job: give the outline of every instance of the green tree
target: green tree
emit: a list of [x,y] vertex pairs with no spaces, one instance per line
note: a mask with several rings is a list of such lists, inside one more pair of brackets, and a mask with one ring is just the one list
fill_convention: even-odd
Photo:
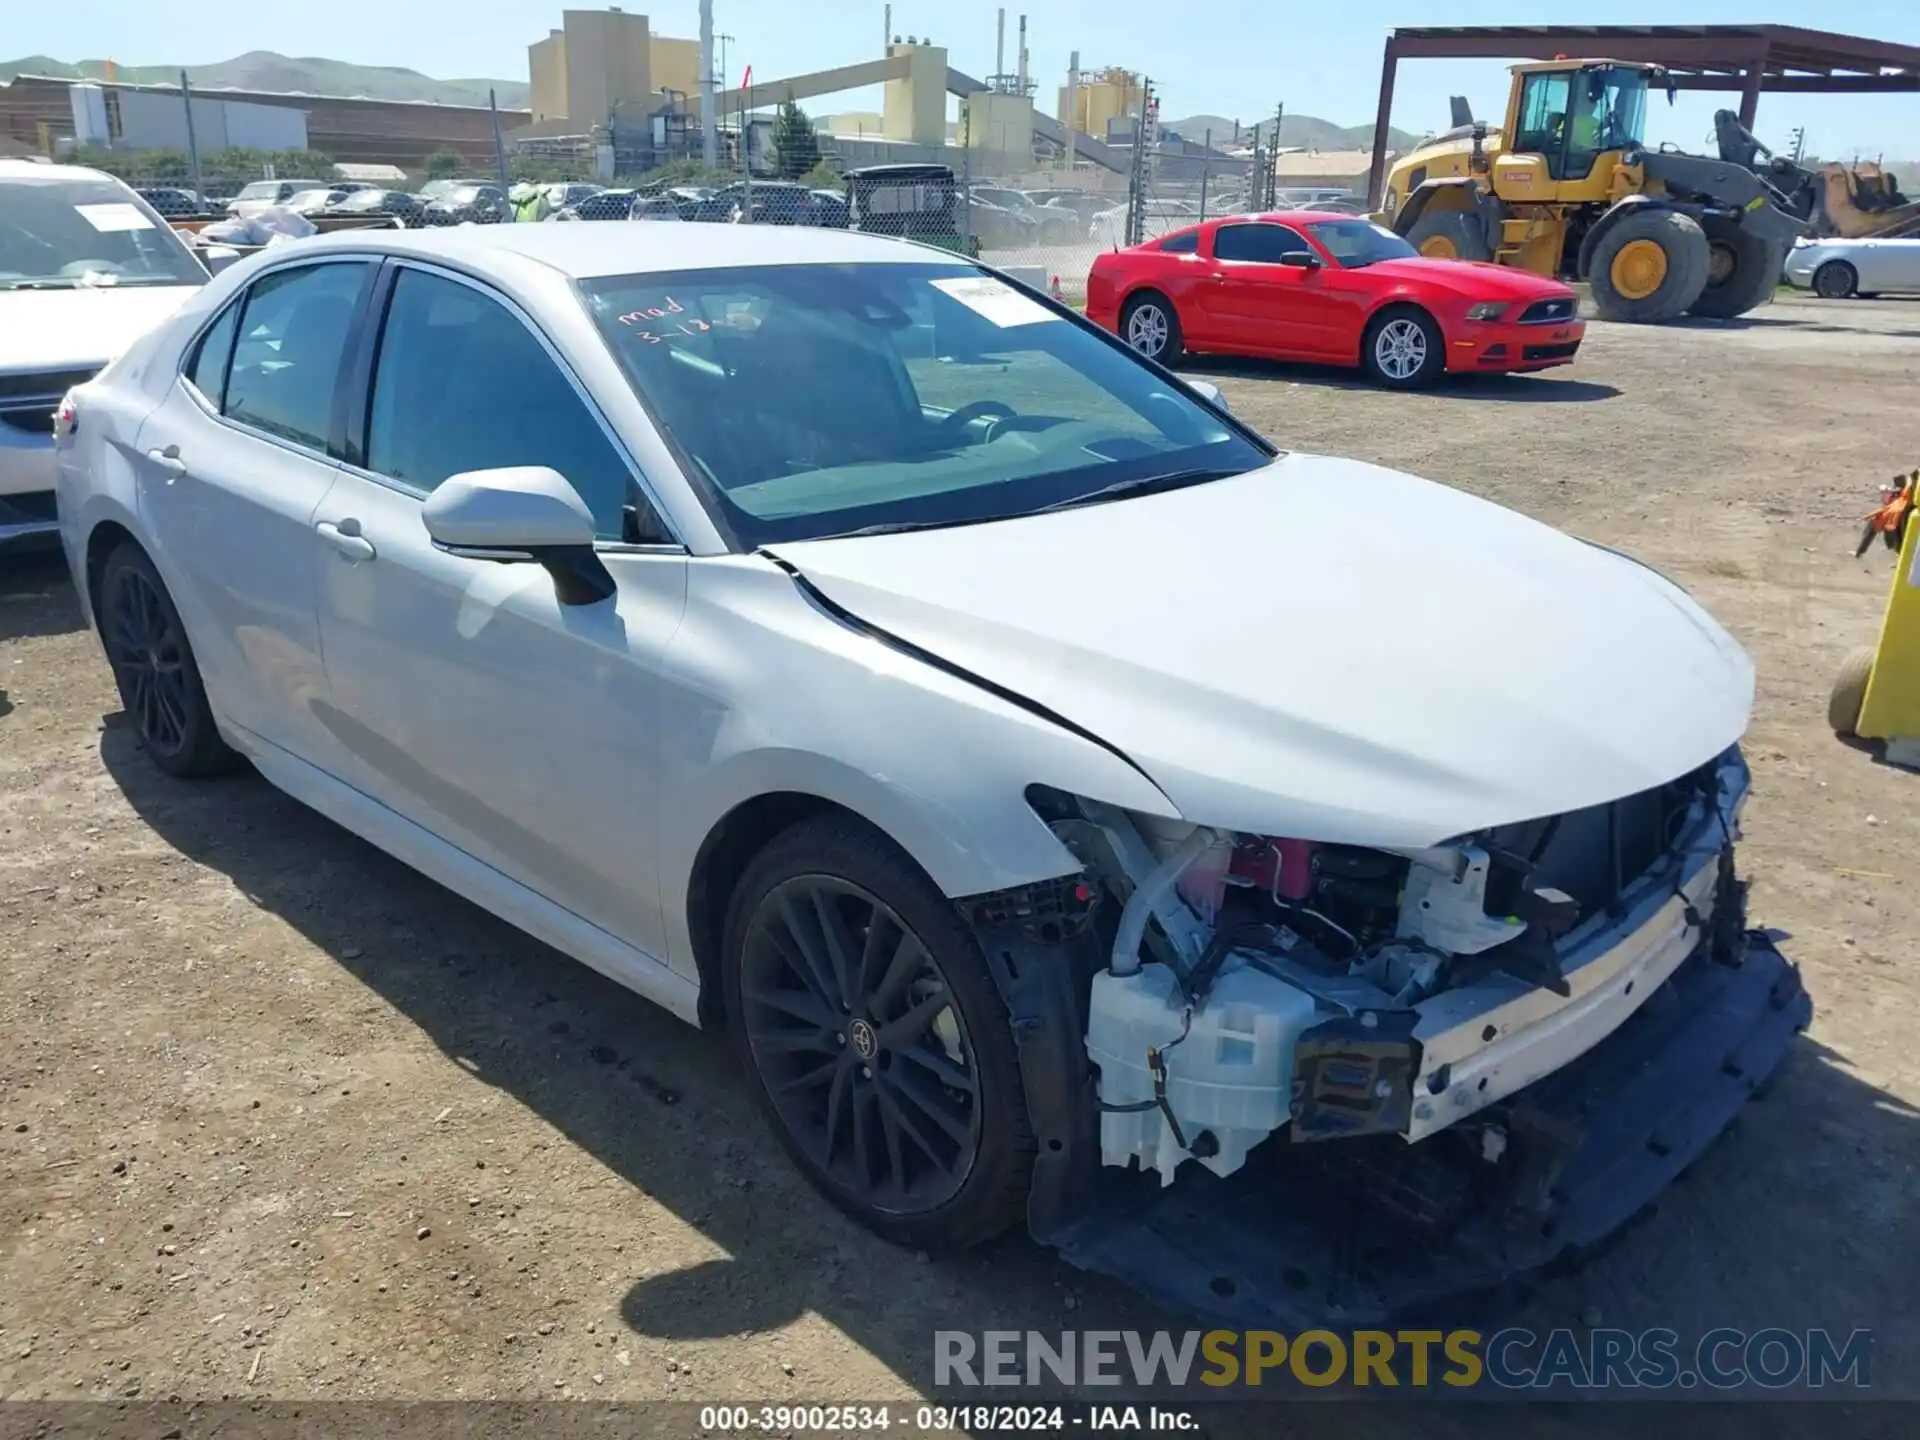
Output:
[[429,154],[424,161],[424,168],[427,179],[448,179],[460,177],[468,169],[468,163],[460,153],[447,150],[441,150]]
[[798,179],[820,163],[821,154],[817,132],[811,120],[791,98],[781,104],[774,127],[773,140],[775,173],[783,179]]
[[824,156],[809,170],[798,179],[811,189],[841,190],[845,182],[842,176]]

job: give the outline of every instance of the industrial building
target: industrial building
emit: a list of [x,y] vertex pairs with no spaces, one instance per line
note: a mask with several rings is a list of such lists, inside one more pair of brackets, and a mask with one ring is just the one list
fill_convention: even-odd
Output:
[[676,100],[683,106],[700,94],[700,42],[652,34],[648,16],[612,8],[605,10],[564,10],[561,26],[529,47],[531,121],[538,125],[567,119],[582,127],[611,122],[619,105],[634,104],[643,114]]
[[[229,146],[265,149],[313,148],[346,163],[391,165],[417,171],[431,153],[451,150],[480,165],[494,155],[492,114],[487,108],[282,93],[193,89],[195,140],[204,153]],[[179,86],[111,83],[25,75],[0,86],[0,134],[31,153],[54,154],[67,144],[99,144],[110,148],[186,150],[185,111]],[[525,111],[501,110],[502,129],[525,124]]]

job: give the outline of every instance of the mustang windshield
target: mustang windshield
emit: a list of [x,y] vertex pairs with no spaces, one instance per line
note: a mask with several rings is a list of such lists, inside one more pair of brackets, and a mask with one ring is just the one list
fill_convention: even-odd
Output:
[[114,181],[10,176],[0,181],[0,290],[77,288],[87,286],[204,284],[209,275],[170,228],[128,190]]
[[1014,286],[966,264],[884,264],[747,267],[606,278],[582,282],[591,312],[635,389],[700,480],[726,528],[745,546],[887,529],[964,524],[1237,474],[1266,463],[1270,453],[1179,384]]
[[1354,269],[1386,260],[1413,257],[1418,252],[1404,239],[1390,230],[1365,219],[1313,222],[1307,228],[1343,268]]

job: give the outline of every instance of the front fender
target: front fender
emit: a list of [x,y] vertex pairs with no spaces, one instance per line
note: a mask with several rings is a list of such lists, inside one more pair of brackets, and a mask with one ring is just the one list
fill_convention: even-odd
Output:
[[815,796],[858,814],[900,844],[945,894],[961,898],[1069,874],[1080,867],[1025,800],[1029,786],[1043,784],[1148,814],[1177,819],[1179,813],[1158,787],[1123,757],[1002,695],[854,628],[811,601],[795,579],[758,555],[705,559],[691,572],[686,617],[667,658],[678,712],[664,716],[661,889],[671,965],[683,975],[698,975],[687,904],[696,860],[713,829],[745,802],[777,792]]

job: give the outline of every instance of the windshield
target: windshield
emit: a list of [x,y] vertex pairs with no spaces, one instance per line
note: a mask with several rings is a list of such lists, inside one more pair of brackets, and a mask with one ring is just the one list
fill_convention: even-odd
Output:
[[1648,76],[1641,69],[1608,67],[1585,72],[1582,76],[1582,92],[1575,103],[1571,117],[1571,148],[1596,152],[1626,148],[1643,140]]
[[733,268],[583,281],[590,310],[637,392],[694,472],[723,523],[745,546],[843,535],[875,528],[918,528],[1005,518],[1084,501],[1117,486],[1194,483],[1257,468],[1269,453],[1185,390],[1088,326],[970,265],[886,263]]
[[1312,235],[1343,268],[1358,269],[1381,261],[1415,256],[1417,252],[1412,245],[1389,229],[1365,220],[1348,221],[1321,221],[1306,226]]
[[466,182],[442,179],[431,181],[424,185],[419,193],[429,198],[437,198],[466,187]]
[[199,285],[208,275],[169,227],[129,190],[114,181],[10,177],[0,181],[0,290],[26,288],[77,288],[84,285]]

